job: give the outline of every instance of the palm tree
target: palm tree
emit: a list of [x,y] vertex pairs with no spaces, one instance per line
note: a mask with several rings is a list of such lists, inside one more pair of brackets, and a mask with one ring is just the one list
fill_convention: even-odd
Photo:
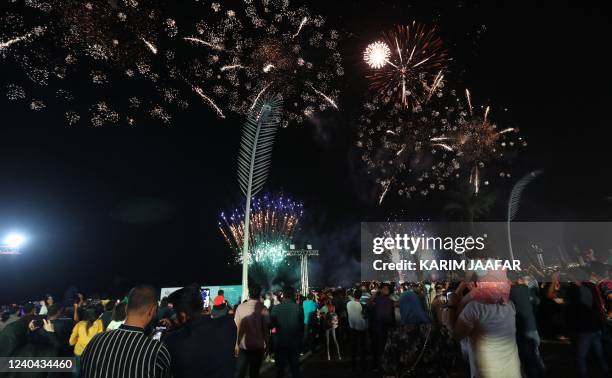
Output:
[[458,190],[448,192],[448,200],[443,209],[453,216],[455,216],[461,221],[470,223],[470,226],[476,220],[488,214],[494,204],[496,199],[494,194],[480,192],[476,194],[472,185],[462,185]]
[[[470,234],[475,235],[474,221],[488,214],[496,200],[495,196],[491,193],[484,193],[480,191],[476,194],[474,186],[465,184],[459,187],[459,190],[448,192],[448,201],[444,207],[445,211],[454,216],[457,216],[460,221],[468,223],[469,230]],[[466,254],[462,254],[462,259],[467,260]]]

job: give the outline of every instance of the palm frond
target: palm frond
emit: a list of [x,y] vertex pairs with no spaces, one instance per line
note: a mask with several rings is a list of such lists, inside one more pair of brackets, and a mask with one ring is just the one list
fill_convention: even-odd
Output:
[[[251,198],[259,192],[265,183],[269,171],[273,146],[276,133],[280,124],[282,107],[282,98],[277,95],[259,97],[251,108],[244,126],[238,158],[238,179],[239,185],[246,198],[244,229],[244,234],[249,236]],[[242,300],[247,300],[248,293],[249,237],[244,237],[243,241],[242,254]]]
[[496,196],[492,193],[488,192],[477,195],[476,194],[472,185],[461,185],[458,189],[447,193],[447,201],[443,208],[446,211],[453,215],[460,214],[464,218],[478,218],[489,213],[496,200]]
[[278,129],[280,122],[282,107],[282,99],[277,96],[269,96],[260,98],[251,109],[247,116],[243,131],[239,153],[238,162],[238,179],[241,191],[247,196],[251,197],[257,194],[263,186],[267,178],[271,162],[272,151],[276,133]]
[[513,186],[508,203],[507,223],[507,232],[509,255],[511,260],[514,260],[514,255],[512,247],[511,222],[515,218],[518,211],[519,206],[523,191],[525,190],[526,186],[542,173],[541,169],[530,172],[523,177]]
[[509,223],[514,220],[518,212],[518,210],[523,191],[525,190],[526,186],[542,173],[542,170],[537,170],[529,173],[522,177],[513,187],[510,196],[508,204],[508,208],[507,219]]

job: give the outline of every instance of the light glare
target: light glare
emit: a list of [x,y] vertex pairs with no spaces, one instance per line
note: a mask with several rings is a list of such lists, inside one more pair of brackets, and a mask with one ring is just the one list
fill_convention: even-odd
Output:
[[25,236],[21,234],[15,233],[10,233],[5,237],[3,241],[5,245],[11,248],[19,248],[25,241]]

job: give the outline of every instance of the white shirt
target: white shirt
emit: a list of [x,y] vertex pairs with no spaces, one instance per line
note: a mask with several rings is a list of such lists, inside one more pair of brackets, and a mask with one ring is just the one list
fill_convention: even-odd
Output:
[[459,316],[459,320],[469,327],[471,331],[468,340],[468,352],[472,377],[487,378],[491,377],[498,378],[521,378],[519,355],[516,341],[515,308],[512,302],[504,305],[498,304],[485,304],[475,301],[471,301],[465,307]]
[[111,321],[108,325],[106,329],[108,331],[118,329],[120,325],[124,324],[125,320],[120,321],[116,321],[112,320]]
[[366,320],[363,315],[362,310],[362,305],[358,301],[354,300],[350,300],[347,304],[348,321],[350,328],[358,331],[362,331],[367,330],[367,324]]
[[240,304],[236,310],[234,316],[234,320],[238,329],[240,340],[239,345],[242,350],[264,350],[266,346],[265,340],[269,332],[269,325],[270,321],[268,309],[258,300],[250,299],[248,301]]

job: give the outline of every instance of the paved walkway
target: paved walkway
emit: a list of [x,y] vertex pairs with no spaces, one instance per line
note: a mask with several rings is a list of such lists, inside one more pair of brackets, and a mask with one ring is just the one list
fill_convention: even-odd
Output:
[[[346,344],[343,349],[347,352],[342,360],[334,359],[330,361],[327,360],[325,353],[321,352],[304,356],[301,364],[303,378],[339,378],[350,377],[358,378],[362,377],[366,378],[382,378],[382,373],[369,370],[353,369],[350,357],[350,345]],[[577,377],[572,348],[568,342],[544,341],[541,348],[544,361],[547,367],[547,376],[552,377]],[[262,378],[272,378],[276,377],[276,370],[274,364],[265,364],[263,371]],[[600,376],[594,360],[589,357],[589,364],[592,368],[589,376],[596,377]],[[291,376],[289,370],[286,370],[285,378]]]

